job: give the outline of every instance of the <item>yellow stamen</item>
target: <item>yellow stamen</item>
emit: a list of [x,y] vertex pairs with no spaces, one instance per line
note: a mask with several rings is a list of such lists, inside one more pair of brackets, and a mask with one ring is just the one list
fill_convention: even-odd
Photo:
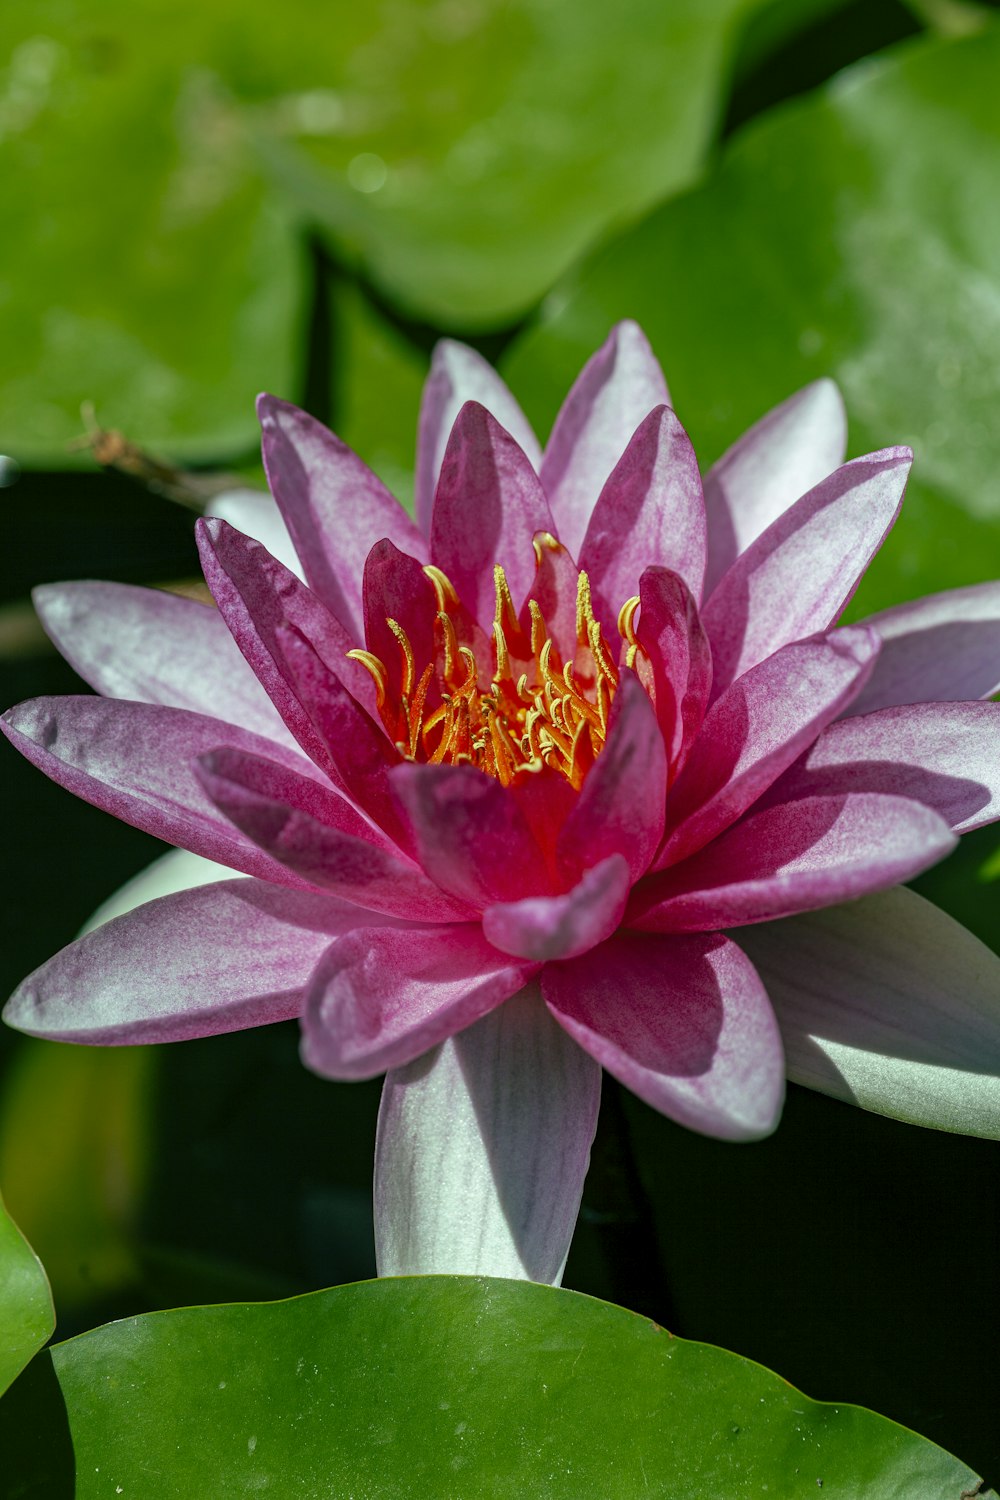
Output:
[[373,679],[376,691],[376,702],[379,710],[385,705],[388,686],[388,672],[381,660],[372,653],[360,648],[350,649],[346,654],[349,658],[358,662],[369,672]]
[[637,646],[638,642],[634,626],[634,619],[640,604],[640,597],[636,595],[625,601],[619,612],[617,620],[617,629],[622,638],[628,642],[630,646]]
[[457,607],[459,603],[459,596],[454,586],[441,569],[432,564],[423,565],[423,571],[434,587],[439,610],[447,612],[449,608]]
[[560,542],[550,533],[543,531],[534,534],[532,543],[536,561],[536,567],[541,567],[543,560],[543,555],[545,550],[556,552],[562,550]]
[[387,616],[386,623],[389,629],[396,639],[399,646],[403,660],[403,678],[401,691],[407,699],[411,696],[416,679],[416,669],[413,651],[407,633],[397,621]]
[[512,634],[518,630],[518,619],[504,570],[500,563],[494,566],[495,610],[494,618],[496,623],[507,628]]

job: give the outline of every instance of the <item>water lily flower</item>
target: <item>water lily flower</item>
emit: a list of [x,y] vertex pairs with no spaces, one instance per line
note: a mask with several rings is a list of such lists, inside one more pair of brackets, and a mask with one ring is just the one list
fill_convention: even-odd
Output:
[[845,414],[833,383],[820,380],[765,417],[702,478],[655,358],[637,326],[623,323],[582,370],[542,451],[511,393],[477,354],[449,341],[437,350],[422,405],[413,520],[357,456],[309,415],[268,396],[259,405],[272,496],[198,522],[198,546],[217,609],[154,591],[90,582],[43,587],[37,607],[55,643],[100,696],[33,700],[6,715],[5,733],[36,765],[69,790],[197,856],[201,880],[221,863],[241,876],[177,890],[117,915],[40,967],[9,1002],[7,1021],[36,1035],[100,1044],[180,1039],[301,1016],[306,1064],[333,1079],[387,1075],[376,1152],[376,1220],[380,1270],[484,1271],[558,1281],[572,1234],[596,1120],[602,1068],[671,1119],[719,1138],[753,1140],[775,1128],[787,1073],[827,1092],[919,1123],[1000,1135],[1000,960],[901,884],[949,853],[959,833],[1000,816],[999,705],[986,700],[1000,685],[1000,584],[958,589],[845,627],[836,624],[899,511],[912,455],[895,447],[844,463]]

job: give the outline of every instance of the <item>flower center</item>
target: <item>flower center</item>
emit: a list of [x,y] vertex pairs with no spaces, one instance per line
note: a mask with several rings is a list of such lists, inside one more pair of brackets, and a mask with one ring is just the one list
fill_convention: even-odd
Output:
[[[436,594],[433,659],[419,667],[408,634],[394,618],[385,619],[401,654],[401,682],[394,693],[387,664],[370,650],[354,649],[347,654],[365,666],[375,681],[378,713],[402,757],[419,763],[471,764],[509,786],[516,778],[553,768],[578,789],[605,742],[609,710],[619,681],[617,666],[593,610],[588,575],[580,570],[576,580],[575,640],[555,639],[536,599],[531,597],[518,617],[502,565],[494,567],[495,607],[491,638],[474,624],[447,576],[432,564],[423,568]],[[638,648],[633,626],[638,595],[621,607],[617,628],[626,646],[625,663],[631,666]],[[561,545],[545,533],[533,541],[539,566],[545,549],[562,553]]]

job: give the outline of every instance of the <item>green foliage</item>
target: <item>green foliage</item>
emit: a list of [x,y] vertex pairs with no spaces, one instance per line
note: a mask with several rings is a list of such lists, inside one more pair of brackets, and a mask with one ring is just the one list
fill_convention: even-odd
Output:
[[6,1389],[51,1335],[55,1326],[55,1318],[49,1286],[41,1264],[9,1215],[0,1198],[0,1394]]
[[768,1491],[787,1500],[816,1495],[817,1489],[874,1500],[958,1494],[976,1482],[972,1472],[935,1445],[861,1408],[815,1403],[760,1366],[710,1346],[677,1340],[648,1321],[602,1302],[537,1285],[484,1279],[433,1277],[362,1283],[279,1303],[187,1309],[124,1320],[53,1348],[0,1407],[0,1443],[16,1493],[56,1493],[70,1437],[78,1500],[153,1492],[162,1500],[241,1497],[258,1491],[309,1496],[424,1497],[475,1500],[516,1495],[551,1500],[634,1500],[635,1495],[751,1497]]
[[1000,575],[1000,442],[995,417],[1000,390],[1000,123],[996,83],[1000,65],[1000,28],[960,42],[923,41],[839,75],[826,89],[750,126],[735,139],[719,168],[700,190],[665,206],[596,256],[551,301],[554,311],[515,348],[505,367],[515,389],[544,429],[571,377],[614,320],[629,315],[641,321],[664,363],[674,400],[703,461],[711,460],[768,408],[818,375],[833,375],[843,389],[851,420],[852,453],[896,443],[911,443],[917,455],[904,518],[859,594],[856,609],[872,609],[929,591]]

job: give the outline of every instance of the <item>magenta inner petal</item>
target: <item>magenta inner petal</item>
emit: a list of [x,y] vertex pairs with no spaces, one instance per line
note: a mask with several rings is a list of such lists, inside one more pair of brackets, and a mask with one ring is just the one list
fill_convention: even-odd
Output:
[[617,853],[585,873],[571,891],[559,896],[530,898],[520,901],[487,907],[483,915],[483,931],[490,943],[503,952],[538,961],[572,958],[588,951],[609,937],[618,927],[624,912],[631,883],[627,861]]

